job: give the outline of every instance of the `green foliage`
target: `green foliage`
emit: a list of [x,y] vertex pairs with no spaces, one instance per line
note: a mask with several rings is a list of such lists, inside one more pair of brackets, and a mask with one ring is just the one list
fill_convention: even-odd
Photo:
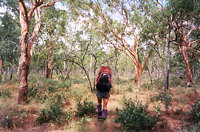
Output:
[[87,115],[94,114],[96,109],[94,106],[94,103],[91,101],[87,101],[87,99],[83,101],[83,103],[80,102],[80,100],[78,101],[77,106],[77,111],[76,115],[82,117],[85,115]]
[[151,89],[152,87],[153,86],[149,83],[143,83],[141,87],[147,89]]
[[41,110],[41,111],[38,118],[36,120],[39,124],[48,123],[46,122],[52,121],[60,123],[63,121],[63,113],[59,104],[55,103],[54,103],[52,104],[51,104],[50,108],[48,108]]
[[0,118],[0,122],[2,127],[6,128],[6,127],[12,130],[13,126],[13,123],[9,116],[5,116],[5,117]]
[[53,102],[55,103],[51,103],[51,104],[49,108],[46,108],[42,110],[41,111],[39,115],[36,120],[39,124],[41,124],[51,122],[58,123],[59,125],[65,122],[67,122],[71,119],[72,115],[72,113],[70,110],[68,113],[64,113],[62,110],[62,100],[61,96],[62,95],[56,94],[54,98],[52,98],[52,102]]
[[163,88],[164,80],[160,79],[159,80],[157,79],[153,81],[153,85],[154,87],[159,89]]
[[117,118],[114,120],[117,122],[121,125],[123,129],[128,130],[132,130],[136,131],[143,130],[150,130],[154,127],[155,127],[158,122],[162,121],[162,119],[160,119],[160,113],[154,114],[155,115],[151,116],[150,112],[147,111],[148,104],[143,105],[139,102],[138,101],[134,101],[130,99],[129,101],[125,100],[124,105],[124,106],[121,111],[117,108],[116,107]]
[[122,92],[131,92],[135,87],[134,83],[133,85],[134,81],[133,78],[127,79],[129,78],[118,78],[114,80],[113,79],[114,87],[115,88],[111,88],[111,92],[114,93],[118,94]]
[[162,92],[157,95],[150,98],[150,101],[159,101],[159,100],[163,102],[164,102],[165,108],[167,111],[172,102],[172,98],[173,94],[169,93],[171,94],[167,94],[164,90],[164,92]]
[[197,101],[192,104],[192,108],[190,110],[190,114],[194,122],[195,121],[197,124],[200,120],[200,101]]
[[7,97],[11,97],[11,93],[10,90],[4,89],[0,89],[0,97],[4,97],[3,98]]
[[171,87],[184,86],[186,86],[184,81],[186,80],[183,80],[183,78],[172,76],[171,75],[169,82]]

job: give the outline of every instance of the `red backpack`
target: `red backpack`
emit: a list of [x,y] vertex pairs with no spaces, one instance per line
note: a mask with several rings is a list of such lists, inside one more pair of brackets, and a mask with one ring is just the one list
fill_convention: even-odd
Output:
[[99,72],[98,76],[96,80],[96,87],[99,91],[104,92],[109,92],[111,87],[112,87],[111,83],[112,85],[111,74],[111,70],[109,66],[102,66]]

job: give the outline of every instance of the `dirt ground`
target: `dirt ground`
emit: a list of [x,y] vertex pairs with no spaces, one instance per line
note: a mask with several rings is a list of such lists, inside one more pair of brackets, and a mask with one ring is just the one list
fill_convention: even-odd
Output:
[[[133,90],[132,92],[116,94],[111,94],[108,105],[108,116],[105,121],[101,121],[97,119],[97,114],[82,118],[75,117],[66,124],[61,126],[56,125],[51,123],[47,124],[40,125],[36,123],[36,119],[38,115],[38,107],[36,103],[28,108],[23,108],[29,111],[28,115],[26,115],[18,117],[17,115],[11,118],[10,119],[13,125],[15,124],[12,129],[13,130],[9,129],[0,127],[0,131],[4,132],[5,131],[15,131],[13,132],[30,131],[28,132],[35,131],[39,132],[46,131],[57,131],[55,132],[64,131],[79,131],[88,132],[92,131],[97,132],[107,132],[116,131],[114,132],[122,131],[119,124],[114,121],[116,116],[115,111],[116,107],[121,108],[123,103],[121,102],[122,98],[131,98],[135,99],[140,100],[145,103],[152,97],[159,93],[158,91],[146,90],[145,91],[139,90]],[[161,117],[165,119],[162,123],[160,123],[158,127],[153,129],[153,131],[166,132],[189,131],[193,131],[193,124],[188,113],[190,112],[191,104],[198,100],[199,100],[200,90],[200,86],[194,89],[190,88],[181,89],[169,89],[168,93],[173,94],[172,103],[166,111],[165,106],[162,102],[151,102],[148,108],[151,111],[155,105],[159,104],[160,108],[163,112]],[[23,115],[23,112],[18,110],[20,106],[16,104],[12,104],[7,107],[0,114],[0,118],[5,119],[3,112],[8,111],[12,112],[13,111],[17,111],[22,112],[20,115]],[[71,100],[71,103],[63,107],[72,107],[72,108],[76,106],[76,102]],[[3,99],[0,103],[3,105]],[[94,101],[95,103],[95,98]]]

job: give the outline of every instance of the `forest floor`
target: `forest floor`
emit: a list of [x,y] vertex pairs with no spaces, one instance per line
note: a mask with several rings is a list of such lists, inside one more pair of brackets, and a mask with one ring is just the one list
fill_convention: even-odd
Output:
[[[131,98],[136,100],[140,100],[144,104],[150,101],[154,97],[161,97],[164,90],[158,89],[136,88],[132,88],[125,91],[119,89],[124,89],[119,85],[114,86],[115,90],[111,91],[111,95],[108,104],[108,112],[107,119],[104,121],[97,119],[97,114],[81,117],[73,116],[67,123],[60,125],[52,123],[45,123],[41,125],[36,122],[37,117],[38,117],[41,110],[48,106],[47,104],[36,101],[32,101],[26,105],[21,105],[17,104],[18,88],[18,83],[14,82],[10,83],[5,83],[0,85],[0,89],[9,90],[11,94],[8,93],[8,97],[0,95],[0,131],[51,131],[67,131],[88,132],[92,131],[97,132],[123,131],[119,124],[115,122],[116,114],[116,108],[123,108],[123,100]],[[168,105],[163,101],[159,100],[150,102],[148,108],[149,111],[153,111],[157,106],[162,111],[161,118],[164,118],[164,121],[160,122],[158,126],[151,131],[162,131],[166,132],[173,131],[171,132],[182,131],[195,131],[200,128],[196,127],[193,122],[190,118],[189,111],[190,113],[191,106],[195,101],[199,100],[200,90],[200,83],[198,82],[192,87],[185,87],[177,86],[176,88],[172,87],[165,93],[169,94],[172,97],[168,104]],[[69,111],[69,108],[76,111],[78,96],[82,98],[82,100],[86,98],[90,100],[96,104],[97,102],[95,92],[93,93],[88,90],[84,90],[80,92],[77,88],[82,87],[85,85],[75,84],[69,88],[70,94],[68,101],[63,103],[63,111]]]

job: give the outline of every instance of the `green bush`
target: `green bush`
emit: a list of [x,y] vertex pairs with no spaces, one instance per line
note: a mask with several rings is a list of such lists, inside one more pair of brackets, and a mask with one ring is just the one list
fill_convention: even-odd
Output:
[[60,104],[61,106],[63,101],[68,102],[68,99],[66,95],[63,91],[58,91],[60,92],[57,92],[53,94],[50,95],[48,100],[51,102],[56,102]]
[[2,117],[0,118],[1,126],[6,128],[6,126],[9,130],[10,128],[12,132],[13,124],[13,123],[9,116],[4,116],[6,117]]
[[142,86],[142,88],[149,89],[153,88],[151,87],[153,86],[149,83],[143,83]]
[[171,76],[169,82],[170,86],[173,87],[181,86],[185,86],[185,82],[184,78],[177,77],[175,76]]
[[66,115],[62,110],[62,101],[63,99],[61,94],[60,93],[56,93],[53,97],[52,95],[51,101],[55,103],[51,103],[50,107],[42,110],[41,111],[37,119],[35,120],[40,124],[46,123],[51,121],[59,124],[63,123],[67,121],[68,122],[72,115],[71,111],[70,113],[69,111]]
[[69,112],[66,114],[62,111],[61,107],[62,106],[57,103],[54,103],[50,105],[50,108],[48,108],[41,110],[41,111],[37,119],[35,120],[40,124],[51,122],[61,124],[65,122],[68,122],[71,118],[72,114],[73,113]]
[[161,79],[157,80],[157,79],[153,81],[153,85],[155,88],[162,89],[163,88],[164,80]]
[[82,103],[79,101],[78,100],[77,107],[77,111],[76,115],[81,117],[85,115],[94,114],[96,109],[94,106],[94,103],[91,101],[84,100],[84,102]]
[[165,108],[167,111],[169,107],[172,103],[172,96],[174,96],[170,93],[171,94],[167,94],[166,92],[162,92],[157,95],[150,98],[150,101],[159,101],[159,100],[163,102],[164,102]]
[[71,85],[71,80],[69,79],[66,80],[59,83],[58,84],[58,88],[67,88],[71,87],[72,83]]
[[125,100],[124,104],[125,106],[120,111],[117,107],[116,109],[117,117],[115,120],[116,122],[120,123],[121,127],[126,130],[133,130],[137,131],[142,130],[150,130],[160,121],[162,121],[162,119],[160,119],[160,115],[159,113],[155,114],[152,117],[150,114],[147,110],[148,105],[147,104],[143,106],[143,105],[138,102],[135,102],[130,99],[129,101]]
[[0,97],[4,97],[3,98],[7,97],[11,97],[11,92],[8,90],[4,89],[0,89]]
[[200,101],[197,101],[192,104],[192,108],[190,110],[190,114],[194,122],[195,121],[197,124],[200,120]]

